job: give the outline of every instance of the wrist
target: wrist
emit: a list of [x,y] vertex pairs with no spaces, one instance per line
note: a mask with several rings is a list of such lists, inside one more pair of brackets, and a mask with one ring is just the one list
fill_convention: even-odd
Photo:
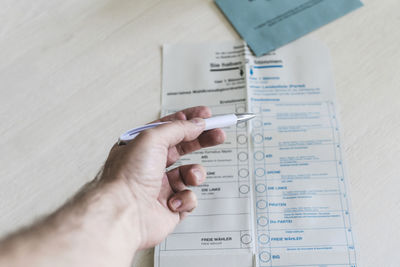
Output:
[[52,219],[55,226],[56,234],[62,238],[68,243],[73,244],[79,244],[79,247],[89,253],[92,252],[96,255],[100,254],[104,264],[109,258],[111,263],[118,265],[117,262],[127,266],[131,261],[135,252],[139,249],[141,242],[139,230],[139,222],[136,216],[137,212],[137,208],[133,200],[125,190],[130,190],[115,183],[102,183],[97,181],[93,181],[85,186],[82,191],[69,202],[56,212]]
[[129,250],[135,252],[140,246],[141,240],[140,231],[140,221],[138,217],[138,209],[136,201],[134,201],[129,188],[124,184],[117,182],[110,182],[96,187],[89,198],[93,198],[89,202],[87,221],[88,219],[88,226],[93,227],[98,230],[109,234],[109,238],[115,239],[115,244],[122,244]]

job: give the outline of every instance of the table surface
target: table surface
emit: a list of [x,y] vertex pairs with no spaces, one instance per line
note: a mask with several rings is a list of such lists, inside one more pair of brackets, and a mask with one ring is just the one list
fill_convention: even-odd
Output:
[[[160,112],[161,67],[161,45],[167,43],[230,40],[240,38],[211,0],[85,0],[35,0],[1,0],[0,16],[0,231],[1,235],[30,222],[60,205],[86,182],[93,178],[118,135],[129,126],[142,124],[158,117]],[[310,35],[323,41],[331,50],[343,131],[357,241],[358,262],[360,266],[399,266],[400,229],[400,85],[400,2],[396,0],[364,0],[364,7],[314,32]],[[152,250],[145,250],[135,257],[134,266],[150,267],[153,263]]]

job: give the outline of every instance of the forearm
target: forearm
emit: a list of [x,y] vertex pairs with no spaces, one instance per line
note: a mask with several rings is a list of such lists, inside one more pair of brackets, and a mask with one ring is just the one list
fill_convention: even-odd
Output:
[[9,236],[0,245],[0,266],[14,267],[27,266],[128,266],[134,254],[140,243],[138,229],[139,222],[135,204],[129,196],[129,192],[120,191],[129,189],[112,183],[100,184],[96,180],[87,185],[69,202],[52,214],[30,227]]

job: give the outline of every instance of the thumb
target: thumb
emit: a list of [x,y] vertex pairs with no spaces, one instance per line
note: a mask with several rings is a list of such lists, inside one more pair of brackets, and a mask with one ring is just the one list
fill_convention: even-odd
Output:
[[200,118],[194,118],[190,120],[179,120],[164,124],[156,127],[152,129],[146,130],[143,134],[143,138],[149,138],[153,144],[158,144],[163,146],[167,148],[174,146],[182,142],[187,142],[195,140],[205,129],[205,123],[204,119]]

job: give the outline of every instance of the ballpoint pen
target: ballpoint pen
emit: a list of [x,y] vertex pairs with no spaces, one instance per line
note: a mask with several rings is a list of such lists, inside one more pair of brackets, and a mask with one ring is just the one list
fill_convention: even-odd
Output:
[[[255,117],[255,114],[249,113],[240,113],[236,114],[232,114],[220,115],[205,119],[205,127],[204,131],[213,129],[226,127],[230,126],[235,125],[240,122],[244,122],[249,120]],[[167,121],[165,122],[161,122],[153,123],[138,127],[132,129],[126,132],[120,136],[118,141],[118,145],[122,145],[126,144],[131,140],[132,140],[141,132],[145,130],[150,129],[163,124],[169,123],[172,121]]]

